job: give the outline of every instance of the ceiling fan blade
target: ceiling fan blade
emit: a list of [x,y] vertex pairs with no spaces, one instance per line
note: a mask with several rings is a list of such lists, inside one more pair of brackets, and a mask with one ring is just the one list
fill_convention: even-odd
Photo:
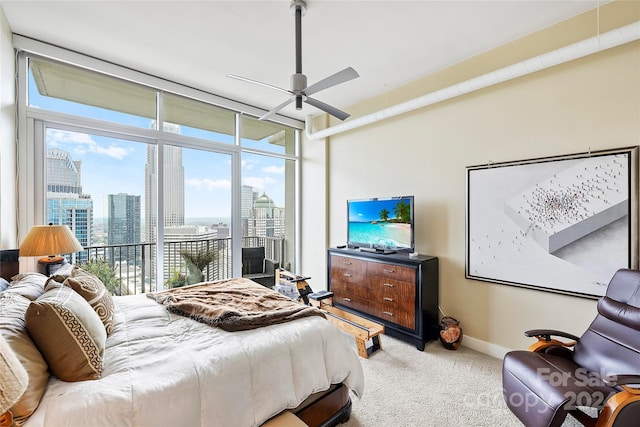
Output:
[[305,95],[310,95],[333,86],[340,84],[353,79],[359,77],[359,75],[351,66],[346,68],[313,84],[305,89],[304,92]]
[[274,115],[283,108],[292,102],[293,102],[294,98],[295,97],[291,97],[291,98],[275,107],[265,114],[258,119],[261,120],[266,120],[273,116]]
[[320,109],[333,116],[343,121],[351,115],[347,113],[329,105],[314,98],[306,97],[305,102]]
[[272,89],[291,95],[291,92],[289,91],[276,86],[265,83],[244,77],[232,74],[227,74],[227,77],[251,83]]

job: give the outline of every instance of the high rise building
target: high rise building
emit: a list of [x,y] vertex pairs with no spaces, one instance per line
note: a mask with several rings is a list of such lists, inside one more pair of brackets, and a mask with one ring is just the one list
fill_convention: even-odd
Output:
[[247,236],[254,237],[284,237],[285,231],[285,208],[277,207],[272,199],[264,193],[256,199],[250,211],[248,221]]
[[[163,199],[164,227],[181,226],[185,224],[184,175],[184,168],[182,158],[182,148],[169,145],[165,145],[163,155],[163,182],[164,186]],[[157,177],[157,147],[151,145],[147,146],[147,161],[145,167],[145,241],[152,242],[156,240],[157,213],[155,200]],[[164,130],[168,132],[179,133],[179,126],[165,123]]]
[[[83,247],[92,246],[93,222],[93,201],[90,195],[82,194],[81,175],[81,161],[74,161],[69,152],[58,149],[48,149],[46,163],[47,196],[46,217],[47,223],[67,225],[74,233],[76,237]],[[86,262],[86,254],[83,252],[75,262]]]
[[254,187],[247,185],[242,185],[241,190],[241,216],[242,236],[248,236],[248,220],[255,201],[259,198],[259,194],[258,190]]
[[[122,193],[105,195],[105,209],[107,244],[112,245],[120,245],[137,244],[141,242],[141,209],[140,202],[141,196]],[[139,265],[141,258],[141,251],[134,249],[137,247],[132,247],[131,250],[124,250],[119,259],[127,261],[129,265]]]
[[[162,204],[164,217],[163,228],[166,232],[168,228],[181,227],[185,225],[184,167],[182,157],[182,148],[165,144],[163,154],[163,164],[159,166],[163,168],[163,200]],[[158,224],[157,219],[156,199],[158,174],[157,147],[151,145],[147,146],[147,161],[145,167],[145,232],[144,241],[149,242],[156,242]],[[170,276],[172,271],[180,268],[180,257],[168,256],[166,251],[163,261],[165,279]],[[181,128],[176,124],[164,123],[164,131],[179,134]],[[157,251],[154,245],[151,250],[151,265],[156,265]],[[165,235],[166,242],[173,240]]]

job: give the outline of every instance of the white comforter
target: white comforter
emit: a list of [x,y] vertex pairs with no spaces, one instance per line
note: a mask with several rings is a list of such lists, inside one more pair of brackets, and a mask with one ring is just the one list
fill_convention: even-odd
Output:
[[257,426],[284,409],[296,407],[311,393],[325,390],[333,383],[343,382],[359,397],[363,391],[363,374],[358,356],[340,332],[323,318],[314,316],[291,322],[240,332],[226,332],[168,312],[164,307],[142,295],[115,298],[114,332],[108,337],[102,379],[69,384],[52,377],[38,409],[27,421],[26,427],[60,427],[147,426],[151,427],[172,426],[232,427]]

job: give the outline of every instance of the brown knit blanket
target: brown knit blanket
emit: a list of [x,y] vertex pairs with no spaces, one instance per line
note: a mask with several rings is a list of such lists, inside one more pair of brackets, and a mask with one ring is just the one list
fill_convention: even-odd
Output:
[[169,311],[227,331],[238,331],[256,328],[309,316],[325,316],[322,312],[316,308],[304,305],[246,278],[234,278],[230,279],[197,284],[156,293],[147,293],[148,297],[165,306]]

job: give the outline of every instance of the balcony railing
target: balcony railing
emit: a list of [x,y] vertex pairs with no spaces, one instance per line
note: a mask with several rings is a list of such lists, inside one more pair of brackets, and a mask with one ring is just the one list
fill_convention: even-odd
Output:
[[[156,262],[157,252],[155,243],[140,243],[136,244],[104,245],[96,245],[88,247],[72,256],[71,261],[80,264],[93,261],[105,261],[114,270],[116,286],[111,291],[118,295],[131,295],[155,290],[157,281],[157,273]],[[162,282],[165,289],[184,284],[183,280],[186,273],[185,261],[182,256],[183,252],[195,253],[199,251],[212,251],[215,255],[215,259],[203,270],[204,280],[209,281],[223,279],[232,277],[231,238],[216,238],[201,240],[186,240],[165,242],[163,246],[163,275]],[[256,237],[242,237],[242,247],[257,247],[264,246],[266,257],[276,260],[282,265],[284,260],[284,238]]]

